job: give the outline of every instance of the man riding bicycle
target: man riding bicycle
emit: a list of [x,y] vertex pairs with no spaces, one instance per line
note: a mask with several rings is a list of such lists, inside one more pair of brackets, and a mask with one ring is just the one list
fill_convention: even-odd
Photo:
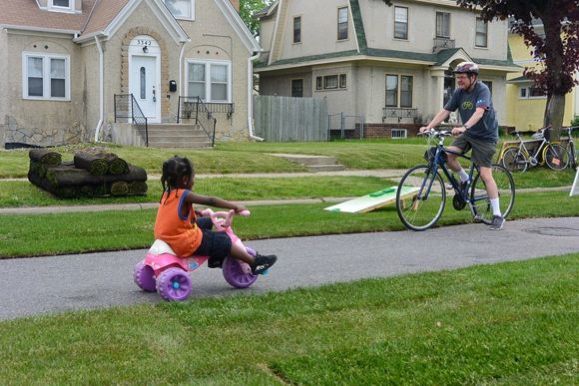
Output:
[[447,119],[450,113],[458,109],[463,125],[454,127],[451,132],[456,138],[452,145],[446,148],[450,151],[447,155],[449,168],[459,174],[462,188],[466,189],[470,183],[468,174],[457,161],[457,153],[464,153],[472,149],[472,161],[479,166],[481,178],[484,182],[493,212],[493,219],[489,229],[496,230],[502,229],[505,221],[500,211],[498,189],[492,175],[492,160],[498,140],[498,123],[492,103],[490,91],[486,85],[478,80],[479,68],[477,64],[472,62],[462,62],[456,66],[454,72],[458,87],[454,92],[450,100],[428,125],[420,128],[420,134],[429,131]]

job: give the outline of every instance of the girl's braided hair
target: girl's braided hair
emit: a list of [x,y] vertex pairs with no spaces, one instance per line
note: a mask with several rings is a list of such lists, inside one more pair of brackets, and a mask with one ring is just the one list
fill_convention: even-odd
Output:
[[193,165],[188,158],[184,157],[174,156],[163,163],[162,170],[161,183],[163,188],[163,192],[167,191],[167,197],[169,197],[172,189],[176,190],[182,187],[181,184],[183,180],[183,177],[192,175],[194,171]]

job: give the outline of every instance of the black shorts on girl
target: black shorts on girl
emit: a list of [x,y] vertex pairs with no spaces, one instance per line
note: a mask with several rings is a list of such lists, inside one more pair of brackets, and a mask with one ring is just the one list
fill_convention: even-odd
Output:
[[201,243],[197,250],[194,253],[194,255],[203,256],[209,256],[208,265],[211,268],[221,267],[224,259],[230,255],[232,244],[231,240],[227,234],[223,232],[215,232],[211,230],[213,226],[211,218],[207,217],[199,217],[197,220],[197,224],[201,230],[203,235]]

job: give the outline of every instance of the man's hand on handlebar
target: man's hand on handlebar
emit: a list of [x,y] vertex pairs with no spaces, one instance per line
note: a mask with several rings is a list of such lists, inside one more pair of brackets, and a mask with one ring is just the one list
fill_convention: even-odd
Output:
[[459,127],[454,127],[451,132],[452,135],[454,136],[458,136],[462,134],[466,131],[466,128],[463,126],[457,126]]
[[419,129],[419,134],[423,134],[428,132],[432,130],[433,129],[431,129],[426,126],[424,126]]

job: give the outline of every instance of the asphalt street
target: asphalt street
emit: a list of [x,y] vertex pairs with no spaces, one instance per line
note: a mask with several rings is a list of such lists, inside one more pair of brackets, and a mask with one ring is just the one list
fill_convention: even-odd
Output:
[[[570,218],[536,219],[507,222],[503,231],[491,231],[483,224],[471,224],[434,229],[423,232],[405,231],[275,239],[247,242],[261,253],[275,253],[280,258],[268,276],[261,277],[250,289],[238,290],[230,288],[223,278],[220,270],[203,267],[192,273],[194,287],[192,298],[241,294],[257,294],[300,287],[309,287],[338,282],[346,282],[364,278],[385,277],[419,272],[461,268],[477,264],[487,264],[579,252],[579,216]],[[0,321],[41,314],[51,314],[73,310],[94,309],[161,301],[156,293],[142,293],[132,280],[133,266],[145,256],[146,250],[124,251],[0,260]]]

